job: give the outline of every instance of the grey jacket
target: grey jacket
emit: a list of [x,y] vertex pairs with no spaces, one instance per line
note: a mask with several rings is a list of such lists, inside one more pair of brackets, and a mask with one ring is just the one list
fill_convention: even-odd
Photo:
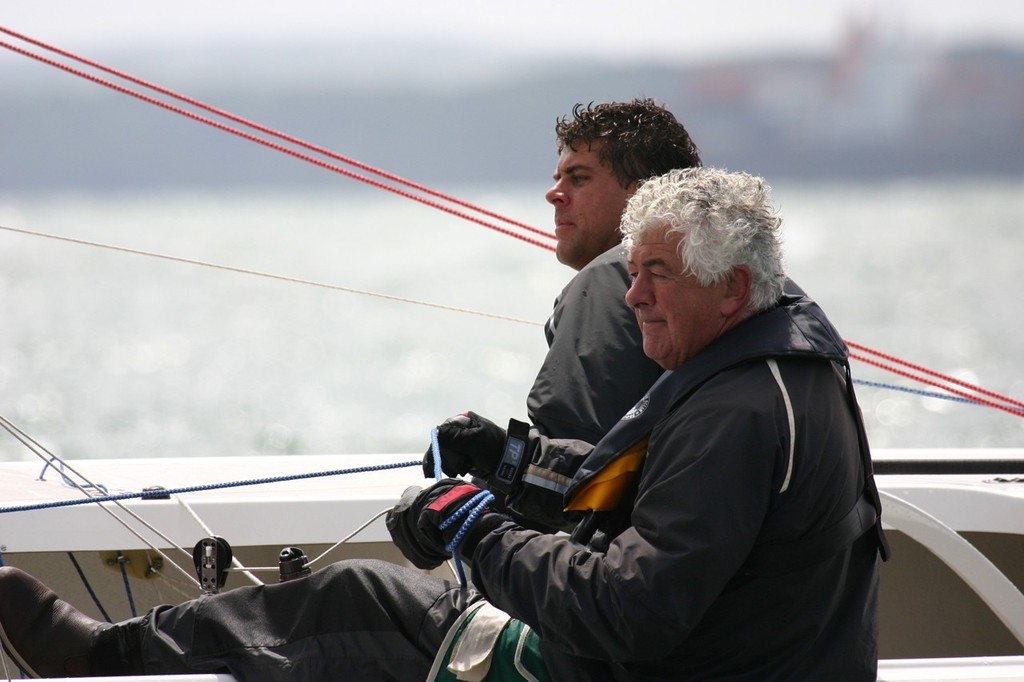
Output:
[[543,434],[553,438],[569,438],[595,443],[639,400],[661,374],[663,370],[643,353],[641,335],[632,310],[623,299],[631,282],[625,265],[625,249],[620,245],[603,254],[582,269],[567,285],[556,300],[552,314],[545,327],[549,350],[527,399],[530,422]]

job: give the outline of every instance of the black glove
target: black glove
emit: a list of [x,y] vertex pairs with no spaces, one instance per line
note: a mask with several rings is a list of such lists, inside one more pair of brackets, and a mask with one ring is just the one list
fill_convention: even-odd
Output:
[[[483,491],[476,486],[457,479],[444,479],[425,489],[414,486],[406,489],[397,505],[387,512],[386,524],[395,544],[406,558],[420,569],[434,569],[451,556],[446,547],[455,537],[466,520],[466,516],[459,517],[442,530],[439,526],[473,498]],[[478,519],[489,513],[490,509],[485,507],[479,513]],[[467,552],[459,552],[465,557]]]
[[[467,473],[482,479],[488,479],[502,457],[506,436],[506,431],[487,419],[471,412],[449,418],[436,428],[441,460],[441,469],[447,476],[461,476]],[[424,477],[433,478],[435,474],[433,450],[429,447],[423,459]]]

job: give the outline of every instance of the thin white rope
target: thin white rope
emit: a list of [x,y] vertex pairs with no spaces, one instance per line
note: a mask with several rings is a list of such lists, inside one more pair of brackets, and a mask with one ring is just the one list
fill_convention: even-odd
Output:
[[[181,496],[175,496],[176,501],[188,512],[209,537],[215,536],[213,532],[194,510],[191,505],[184,500]],[[238,558],[232,554],[232,563],[238,571],[244,573],[256,586],[265,584],[260,580],[242,564]]]
[[[104,509],[126,529],[180,572],[194,582],[198,586],[199,582],[193,575],[170,558],[167,554],[137,531],[128,523],[106,508],[106,503],[101,503],[97,505]],[[116,505],[145,527],[175,548],[188,555],[191,561],[191,555],[143,518],[126,507],[118,501],[113,501]]]
[[118,252],[144,256],[204,267],[300,284],[420,306],[539,327],[544,323],[530,320],[469,309],[374,292],[295,277],[177,256],[49,233],[0,225],[0,230],[111,250]]
[[310,566],[320,561],[329,553],[341,545],[347,542],[356,535],[366,528],[372,523],[387,513],[392,507],[388,507],[375,514],[345,537],[326,550],[313,560],[309,562]]
[[[4,417],[0,416],[0,424],[23,444],[47,466],[53,466],[57,474],[86,497],[92,497],[85,486],[89,486],[95,490],[101,490],[100,486],[93,482],[61,458],[50,452],[21,429]],[[198,579],[182,568],[165,553],[124,519],[119,516],[105,503],[97,503],[98,506],[133,535],[191,580],[198,586]],[[117,500],[112,500],[113,504],[170,545],[186,554],[191,561],[191,554],[176,544],[167,536],[140,516]],[[64,472],[68,472],[86,484],[81,484]],[[57,462],[60,468],[53,463]]]
[[[539,327],[542,323],[530,320],[385,294],[295,277],[132,248],[123,246],[8,226],[0,225],[0,230],[24,235],[44,238],[180,263],[301,284],[442,310]],[[195,584],[199,584],[197,579],[103,504],[98,505],[129,531]],[[162,539],[191,559],[189,553],[134,512],[115,500],[114,504]],[[29,446],[38,457],[48,463],[58,462],[67,470],[93,488],[97,486],[71,467],[61,458],[37,445],[47,456],[45,457]],[[372,517],[358,528],[309,563],[312,565],[363,530],[371,523],[387,512],[386,508]],[[254,584],[263,584],[251,571],[278,570],[278,567],[261,567],[247,568],[234,556],[231,561],[235,568],[228,570],[244,572]],[[209,535],[213,534],[187,502],[176,495],[177,500]],[[67,478],[79,491],[88,496],[86,489],[71,479]],[[18,428],[7,422],[15,429],[22,433]]]
[[195,598],[195,592],[190,589],[186,590],[182,585],[187,585],[191,588],[193,584],[176,579],[170,574],[165,575],[162,571],[150,565],[149,571],[162,580],[152,582],[159,603],[171,603],[164,595],[164,588],[170,589],[184,601],[190,600]]
[[[343,544],[346,543],[359,533],[364,530],[375,521],[387,513],[392,507],[388,507],[375,514],[362,524],[346,536],[327,549],[314,559],[308,562],[307,566],[312,566]],[[250,567],[246,570],[257,572],[275,572],[280,570],[279,566],[271,567]],[[228,569],[232,571],[239,569]]]
[[4,652],[0,651],[0,662],[2,662],[4,675],[7,681],[7,682],[11,682],[12,678],[8,666],[7,661],[7,657]]

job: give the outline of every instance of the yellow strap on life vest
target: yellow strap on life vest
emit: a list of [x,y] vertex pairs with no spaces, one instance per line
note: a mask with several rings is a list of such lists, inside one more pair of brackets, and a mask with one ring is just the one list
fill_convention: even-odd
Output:
[[576,492],[564,511],[585,511],[589,510],[602,511],[613,510],[617,507],[626,489],[643,465],[647,452],[648,438],[646,437],[619,455],[600,470]]

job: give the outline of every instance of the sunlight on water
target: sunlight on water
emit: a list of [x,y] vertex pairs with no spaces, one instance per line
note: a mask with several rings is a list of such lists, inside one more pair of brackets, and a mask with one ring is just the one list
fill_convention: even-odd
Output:
[[[500,422],[525,415],[525,397],[545,349],[541,326],[556,295],[571,275],[549,252],[402,199],[365,191],[342,193],[283,193],[0,196],[0,223],[528,320],[522,324],[31,237],[0,231],[0,295],[6,307],[0,334],[0,412],[59,454],[75,457],[194,456],[272,453],[423,452],[433,424],[470,408]],[[1023,243],[1024,181],[775,185],[785,223],[788,270],[795,280],[821,303],[846,338],[1005,394],[1024,397],[1024,376],[1017,360],[1024,327],[1024,308],[1015,289]],[[861,385],[858,390],[874,446],[1024,446],[1024,419],[993,410]],[[547,230],[551,214],[538,189],[468,189],[459,195]],[[856,361],[856,378],[930,389]],[[0,441],[0,458],[29,458],[25,448],[6,435]]]

